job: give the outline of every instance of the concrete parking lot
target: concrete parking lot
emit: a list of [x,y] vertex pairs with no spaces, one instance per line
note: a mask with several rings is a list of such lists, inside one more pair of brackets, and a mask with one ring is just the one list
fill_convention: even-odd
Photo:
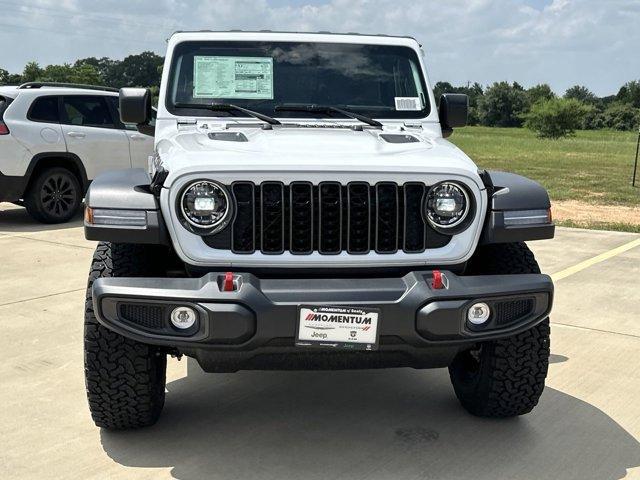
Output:
[[115,433],[100,431],[90,420],[85,398],[82,359],[82,320],[85,283],[94,244],[84,239],[80,220],[64,226],[44,226],[33,222],[23,209],[0,203],[0,353],[0,479],[43,479],[168,478],[187,479],[331,479],[335,478],[400,479],[612,479],[640,477],[640,235],[559,228],[556,240],[531,243],[544,270],[554,276],[557,291],[552,330],[552,361],[546,389],[539,406],[531,415],[506,421],[482,420],[466,414],[456,401],[445,370],[419,371],[410,369],[345,372],[246,372],[205,376],[193,362],[169,360],[166,408],[158,424],[146,430]]

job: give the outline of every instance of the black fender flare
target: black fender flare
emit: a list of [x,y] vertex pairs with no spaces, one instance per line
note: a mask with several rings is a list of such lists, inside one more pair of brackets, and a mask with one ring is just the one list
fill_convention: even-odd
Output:
[[63,163],[70,162],[74,167],[79,181],[80,181],[83,192],[86,192],[91,181],[88,179],[85,167],[81,159],[75,154],[68,152],[42,152],[33,156],[26,171],[25,177],[29,186],[32,179],[33,172],[47,165],[47,163],[51,162],[51,166],[64,166],[59,163],[61,159]]

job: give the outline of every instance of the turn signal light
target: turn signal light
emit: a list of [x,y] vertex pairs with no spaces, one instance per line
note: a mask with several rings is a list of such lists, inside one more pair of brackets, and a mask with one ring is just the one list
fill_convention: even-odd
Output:
[[105,209],[85,207],[85,213],[84,218],[86,224],[98,226],[112,226],[138,228],[146,228],[147,224],[146,210]]
[[85,207],[84,213],[84,217],[85,223],[90,224],[90,225],[95,223],[94,222],[93,209],[89,207]]

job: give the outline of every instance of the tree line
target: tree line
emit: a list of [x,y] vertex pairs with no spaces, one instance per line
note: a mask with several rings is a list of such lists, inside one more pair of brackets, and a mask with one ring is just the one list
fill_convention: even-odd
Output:
[[122,60],[116,60],[106,57],[99,58],[93,57],[83,58],[71,63],[41,67],[38,63],[33,61],[26,64],[22,73],[13,74],[0,67],[0,85],[18,85],[22,83],[38,81],[72,83],[107,86],[116,88],[127,87],[148,87],[157,92],[159,86],[164,58],[150,51],[146,51],[139,54],[127,56]]
[[[469,124],[496,127],[529,127],[542,137],[557,138],[568,135],[579,129],[592,130],[598,129],[635,130],[640,124],[640,81],[630,81],[621,87],[617,94],[605,97],[598,97],[585,86],[577,85],[570,88],[560,97],[546,84],[540,84],[527,89],[516,82],[496,82],[486,87],[476,83],[465,86],[454,86],[447,82],[437,82],[433,88],[437,100],[442,93],[466,93],[470,101]],[[157,96],[164,58],[150,51],[146,51],[139,54],[128,56],[121,60],[91,57],[80,59],[75,62],[42,67],[36,62],[27,63],[22,73],[11,73],[0,67],[0,85],[17,85],[25,82],[44,81],[77,83],[115,87],[149,87]]]
[[496,127],[527,127],[537,132],[540,137],[557,138],[571,134],[576,130],[610,129],[628,131],[640,127],[640,81],[630,81],[621,87],[616,95],[598,97],[585,86],[577,85],[570,88],[561,96],[556,95],[548,84],[540,84],[527,89],[517,83],[496,82],[486,88],[477,83],[470,85],[456,87],[447,82],[435,83],[434,90],[437,99],[443,93],[463,93],[469,95],[469,124]]

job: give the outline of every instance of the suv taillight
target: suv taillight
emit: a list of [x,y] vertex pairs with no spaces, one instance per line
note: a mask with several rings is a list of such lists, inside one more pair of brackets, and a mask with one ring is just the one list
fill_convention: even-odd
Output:
[[5,123],[0,121],[0,135],[6,135],[10,133],[8,128],[6,124]]

